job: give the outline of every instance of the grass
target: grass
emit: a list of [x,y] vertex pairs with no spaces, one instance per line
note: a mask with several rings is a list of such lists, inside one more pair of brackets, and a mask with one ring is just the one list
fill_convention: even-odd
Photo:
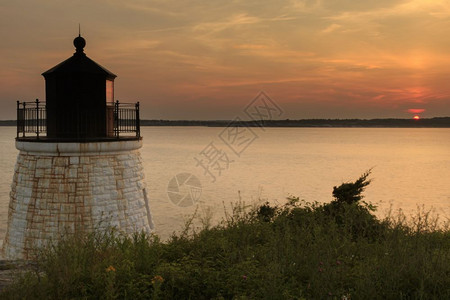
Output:
[[448,226],[439,226],[429,212],[421,211],[409,221],[402,213],[379,220],[373,215],[374,207],[362,201],[362,192],[369,182],[367,172],[353,183],[346,183],[333,189],[334,200],[328,204],[308,203],[292,196],[284,206],[272,206],[266,203],[257,207],[247,206],[241,202],[233,206],[221,224],[212,227],[206,219],[202,228],[196,228],[189,221],[184,232],[173,236],[165,243],[156,236],[137,233],[132,236],[126,236],[115,230],[68,236],[57,244],[41,250],[36,260],[35,269],[22,275],[0,295],[1,299],[450,299],[450,231]]

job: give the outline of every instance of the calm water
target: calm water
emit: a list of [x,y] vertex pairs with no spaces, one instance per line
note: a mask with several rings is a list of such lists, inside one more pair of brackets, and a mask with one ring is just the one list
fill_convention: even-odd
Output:
[[[400,129],[282,128],[252,129],[258,137],[242,151],[246,139],[241,140],[240,156],[235,155],[219,137],[224,128],[184,127],[143,127],[144,145],[141,152],[145,165],[146,178],[156,230],[162,237],[167,237],[172,231],[179,230],[187,217],[193,213],[197,205],[181,208],[170,201],[167,192],[169,181],[178,173],[191,173],[200,180],[202,187],[201,197],[197,202],[200,212],[213,211],[215,220],[222,218],[224,207],[241,198],[248,203],[263,199],[282,204],[287,195],[294,195],[309,201],[330,202],[333,187],[345,181],[353,181],[368,169],[373,168],[371,177],[373,181],[365,192],[366,200],[380,205],[380,215],[391,206],[413,213],[419,204],[434,209],[443,217],[450,217],[450,129]],[[3,239],[6,229],[9,194],[17,152],[14,146],[15,128],[0,127],[0,203],[0,238]],[[216,176],[215,182],[193,158],[207,158],[202,152],[212,154],[212,145],[226,153],[231,162],[228,169],[222,169],[220,176],[211,165],[212,174]],[[222,156],[221,167],[226,167],[225,160]]]

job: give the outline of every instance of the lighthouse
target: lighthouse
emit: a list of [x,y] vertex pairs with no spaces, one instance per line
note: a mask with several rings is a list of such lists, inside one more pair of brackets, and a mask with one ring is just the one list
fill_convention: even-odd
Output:
[[75,53],[69,58],[42,74],[45,79],[46,101],[17,102],[17,128],[16,147],[19,151],[16,163],[10,195],[7,230],[2,250],[4,257],[14,259],[28,259],[34,256],[38,248],[57,241],[61,236],[78,232],[88,232],[114,227],[127,234],[139,231],[151,232],[153,226],[140,152],[143,142],[140,132],[139,103],[124,103],[114,100],[114,82],[116,75],[89,58],[84,52],[86,40],[80,35],[74,39]]

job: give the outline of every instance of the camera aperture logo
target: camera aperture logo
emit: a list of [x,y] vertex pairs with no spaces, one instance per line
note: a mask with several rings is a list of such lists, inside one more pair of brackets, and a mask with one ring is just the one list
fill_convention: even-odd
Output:
[[171,201],[176,205],[182,207],[186,207],[194,205],[200,198],[202,191],[202,186],[200,181],[197,177],[192,174],[188,173],[179,173],[170,180],[167,189],[168,196]]

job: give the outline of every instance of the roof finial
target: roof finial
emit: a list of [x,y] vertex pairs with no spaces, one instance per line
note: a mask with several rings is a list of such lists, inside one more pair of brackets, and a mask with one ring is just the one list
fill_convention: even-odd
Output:
[[79,33],[78,37],[75,38],[73,43],[76,49],[76,53],[83,53],[86,42],[84,38],[82,37],[81,36],[81,26],[79,22]]

